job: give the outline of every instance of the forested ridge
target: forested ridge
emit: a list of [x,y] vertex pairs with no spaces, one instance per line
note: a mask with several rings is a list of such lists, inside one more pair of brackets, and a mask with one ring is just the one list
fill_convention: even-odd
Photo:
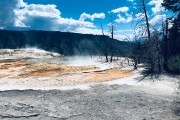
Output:
[[29,31],[18,31],[0,30],[0,48],[3,49],[7,48],[10,49],[15,49],[31,47],[35,47],[46,50],[51,51],[57,52],[61,54],[68,55],[103,55],[104,53],[104,48],[106,48],[110,51],[111,48],[110,43],[114,43],[113,47],[116,50],[115,55],[121,56],[125,56],[127,53],[131,51],[134,45],[133,43],[120,41],[116,40],[113,40],[107,36],[99,35],[83,34],[73,33],[54,31],[37,31],[33,30]]

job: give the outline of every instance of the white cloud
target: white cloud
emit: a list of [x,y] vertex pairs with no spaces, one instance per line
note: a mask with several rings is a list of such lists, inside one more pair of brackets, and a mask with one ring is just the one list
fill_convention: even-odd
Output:
[[91,17],[92,22],[95,18],[99,18],[104,19],[105,18],[105,14],[103,13],[94,13]]
[[132,21],[133,19],[132,15],[131,15],[127,13],[126,13],[124,17],[120,14],[117,15],[118,17],[119,18],[114,21],[117,23],[128,23]]
[[126,19],[119,14],[117,15],[119,18],[115,20],[115,22],[120,23],[125,23],[126,21]]
[[132,21],[133,19],[132,15],[131,15],[127,13],[126,12],[127,20],[126,18],[126,23],[128,23]]
[[[79,27],[90,27],[94,28],[95,27],[93,23],[91,22],[89,22],[77,20],[70,18],[65,18],[61,17],[61,13],[56,7],[56,5],[52,5],[50,4],[46,5],[38,4],[29,4],[29,5],[20,0],[22,2],[19,2],[18,7],[14,8],[14,10],[13,10],[15,14],[14,26],[19,27],[25,27],[30,29],[41,30],[45,30],[62,31],[66,31],[70,32],[74,30]],[[95,17],[99,17],[95,15],[91,18],[94,19]],[[19,9],[20,8],[22,9]]]
[[116,13],[127,12],[129,11],[129,8],[125,6],[123,7],[122,7],[115,9],[111,10],[112,13]]
[[125,6],[123,7],[122,7],[115,9],[111,10],[112,13],[120,13],[118,14],[117,15],[118,18],[114,21],[117,23],[128,23],[132,21],[133,19],[132,15],[128,14],[129,8]]
[[117,30],[116,32],[120,33],[129,32],[133,32],[133,30],[129,30],[131,29],[127,30]]
[[134,20],[140,20],[144,18],[145,18],[145,14],[143,13],[138,13],[135,15],[136,19]]
[[57,10],[55,5],[48,5],[50,4],[46,5],[34,4],[29,4],[31,5],[26,5],[25,8],[24,8],[20,10],[19,11],[20,14],[32,16],[39,16],[44,17],[57,18],[59,17],[61,13],[60,12],[58,9]]
[[15,22],[14,23],[15,19],[16,15],[15,16],[14,10],[17,6],[18,5],[18,1],[16,0],[1,0],[0,3],[0,9],[1,7],[0,14],[0,27],[6,29],[4,28],[8,28],[14,26]]
[[160,12],[164,10],[164,9],[161,4],[163,3],[163,0],[152,0],[147,4],[150,5],[154,5],[154,7],[152,7],[152,11],[154,14],[158,14]]
[[[28,4],[23,2],[23,0],[8,0],[4,1],[0,1],[0,7],[5,8],[4,11],[0,11],[0,28],[5,29],[26,29],[43,30],[58,31],[71,32],[76,31],[81,28],[91,29],[95,29],[94,23],[86,21],[80,20],[76,20],[72,18],[65,18],[61,17],[61,12],[56,7],[56,5],[48,4],[49,5],[35,4]],[[90,18],[92,21],[97,18],[105,19],[105,14],[103,13],[96,13],[92,15],[91,14]],[[85,32],[83,31],[82,31],[80,32]],[[8,7],[3,7],[6,6]]]
[[[56,7],[56,5],[52,5],[50,4],[46,5],[38,4],[28,4],[24,2],[22,1],[24,0],[6,0],[4,1],[0,1],[0,8],[4,8],[0,11],[0,28],[3,29],[28,29],[41,30],[64,31],[68,31],[70,32],[74,30],[79,27],[88,27],[95,28],[94,24],[91,22],[77,20],[70,18],[65,18],[61,17],[61,12]],[[91,18],[92,20],[99,17],[103,17],[102,14],[94,14]]]
[[[73,32],[77,33],[90,34],[98,35],[102,35],[102,30],[98,29],[93,29],[84,27],[80,27],[78,28]],[[106,31],[105,32],[106,34]]]
[[[38,4],[28,4],[24,2],[22,1],[24,0],[3,0],[5,1],[0,1],[0,7],[3,8],[0,12],[0,28],[3,29],[16,29],[43,30],[54,31],[73,32],[91,34],[95,34],[102,35],[102,31],[95,26],[93,22],[84,21],[86,20],[84,19],[89,19],[92,21],[97,18],[102,19],[106,18],[104,13],[95,13],[91,15],[89,14],[84,13],[81,15],[79,20],[78,20],[71,18],[63,18],[61,15],[61,11],[57,9],[56,5],[50,4],[46,5]],[[132,16],[127,13],[123,13],[126,15],[124,22],[130,22],[132,18]],[[116,33],[115,38],[119,39],[121,38],[122,39],[124,35],[120,35],[123,33],[117,32]],[[105,35],[110,35],[110,31],[104,30]],[[125,12],[129,10],[129,7],[128,10],[120,10],[121,12]]]
[[158,23],[162,24],[162,21],[164,21],[166,17],[166,15],[164,14],[160,15],[157,15],[150,20],[149,23],[152,25],[157,25]]
[[94,21],[94,19],[99,18],[100,19],[104,19],[105,18],[105,14],[103,13],[95,13],[91,15],[84,12],[85,13],[81,14],[79,19],[80,21],[84,21],[86,19],[91,19],[91,21]]
[[91,15],[84,12],[84,13],[81,14],[79,19],[80,21],[84,21],[86,19],[91,17]]
[[[117,30],[119,31],[115,31],[114,34],[114,39],[121,40],[132,40],[133,38],[133,34],[124,34],[122,33],[128,32],[132,32],[132,30]],[[94,29],[83,27],[82,28],[78,28],[74,31],[75,33],[90,34],[98,35],[102,35],[102,30],[100,29]],[[111,35],[109,31],[105,30],[104,31],[103,30],[104,34],[110,37],[111,37]],[[127,39],[128,36],[129,39]]]
[[[47,5],[33,4],[27,5],[27,4],[21,9],[16,9],[14,10],[17,17],[16,21],[15,22],[16,24],[15,25],[19,27],[26,27],[28,26],[32,28],[32,27],[34,28],[36,26],[40,29],[44,27],[48,27],[46,25],[46,21],[48,24],[48,20],[50,24],[51,23],[54,22],[60,18],[60,14],[61,14],[59,10],[58,9],[57,10],[55,5]],[[45,26],[40,26],[40,25],[44,25]]]
[[27,5],[28,4],[22,1],[24,0],[18,0],[18,7],[23,7]]

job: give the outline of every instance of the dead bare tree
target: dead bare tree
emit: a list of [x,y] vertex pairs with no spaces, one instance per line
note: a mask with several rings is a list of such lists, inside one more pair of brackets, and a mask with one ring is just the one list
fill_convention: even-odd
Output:
[[[103,53],[106,59],[106,62],[108,62],[109,60],[108,60],[108,44],[107,41],[105,39],[103,39],[103,48],[102,48]],[[105,36],[103,27],[101,23],[102,35]],[[105,37],[104,37],[105,38]]]
[[141,0],[143,9],[143,12],[145,16],[146,25],[148,36],[149,41],[151,36],[150,34],[150,30],[149,19],[147,15],[147,11],[145,3],[145,0]]
[[[151,35],[150,30],[149,19],[147,13],[146,5],[145,4],[145,0],[141,0],[143,9],[143,12],[145,16],[146,27],[147,31],[146,29],[147,33],[147,35],[148,39],[147,39],[149,44],[150,42],[151,44]],[[149,56],[151,68],[151,72],[154,72],[154,66],[155,68],[154,64],[155,66],[153,55],[153,48],[151,47],[149,48],[149,52],[150,58]]]
[[168,23],[168,19],[166,19],[165,24],[164,28],[165,26],[165,30],[164,34],[165,32],[164,38],[163,42],[164,40],[164,69],[167,70],[168,70],[168,44],[167,46],[168,42],[168,25],[169,27]]
[[[149,18],[147,10],[147,5],[146,7],[147,3],[144,1],[146,0],[139,0],[139,4],[140,3],[137,7],[138,9],[138,13],[140,13],[139,18],[142,18],[137,22],[135,27],[138,26],[139,32],[138,30],[138,35],[140,39],[143,39],[144,49],[142,53],[143,53],[143,58],[150,66],[150,70],[152,73],[153,75],[155,68],[155,51],[157,50],[157,46],[155,46],[159,43],[154,41],[156,40],[153,38],[152,37],[150,29],[152,29],[149,27],[151,27],[149,22],[150,18]],[[155,36],[156,35],[152,36],[155,37]],[[138,60],[138,58],[135,59]],[[140,33],[142,34],[139,34]],[[139,36],[140,35],[142,36]]]
[[[107,42],[105,39],[103,45],[104,43],[104,45],[102,49],[103,51],[103,53],[106,59],[106,62],[110,62],[108,61],[112,62],[113,60],[113,59],[115,52],[114,43],[115,42],[111,41],[107,43]],[[110,22],[111,20],[110,25],[111,29],[110,27],[111,31],[111,39],[114,40],[114,26],[112,17],[111,15]],[[105,36],[104,31],[102,24],[101,25],[102,35]],[[110,54],[110,60],[108,57]]]
[[[112,63],[115,52],[114,46],[113,43],[115,42],[112,41],[110,45],[111,45],[111,51],[110,49],[111,53],[109,54],[111,54],[110,59],[110,63],[111,61]],[[111,17],[111,39],[114,40],[114,27],[112,15]]]

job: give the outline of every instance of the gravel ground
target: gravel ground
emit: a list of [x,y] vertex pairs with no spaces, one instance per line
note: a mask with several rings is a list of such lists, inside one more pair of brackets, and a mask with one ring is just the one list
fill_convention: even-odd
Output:
[[173,107],[177,107],[173,104],[176,97],[176,95],[170,93],[166,94],[162,94],[162,92],[166,92],[161,90],[153,92],[153,88],[148,88],[147,86],[131,85],[119,85],[115,84],[113,85],[97,84],[86,90],[75,89],[73,90],[50,90],[46,91],[36,90],[24,90],[20,91],[16,90],[8,91],[4,91],[0,92],[0,120],[152,120],[180,120],[180,117],[176,116],[173,112]]

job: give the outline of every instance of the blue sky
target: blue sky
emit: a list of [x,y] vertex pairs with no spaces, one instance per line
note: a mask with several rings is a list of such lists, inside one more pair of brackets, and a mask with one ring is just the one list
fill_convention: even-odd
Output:
[[[140,12],[138,12],[137,5],[140,4],[137,0],[4,0],[0,2],[0,8],[4,8],[0,13],[0,29],[26,30],[42,30],[55,31],[72,32],[90,34],[102,34],[101,29],[101,24],[103,27],[105,35],[110,35],[110,31],[111,17],[112,15],[112,20],[115,27],[115,38],[121,40],[128,36],[133,39],[134,28],[133,30],[134,26],[132,23],[136,23],[138,20],[143,19]],[[148,15],[150,19],[150,24],[155,26],[159,20],[165,19],[166,15],[163,8],[161,4],[164,0],[146,0],[148,11]]]
[[[101,24],[103,25],[104,29],[108,30],[109,28],[110,27],[106,24],[110,23],[110,16],[112,15],[114,20],[115,19],[118,17],[114,14],[110,14],[108,12],[114,9],[126,6],[132,6],[132,2],[131,1],[123,0],[24,0],[24,2],[26,2],[29,4],[55,4],[57,7],[61,12],[61,16],[64,18],[72,18],[77,20],[79,19],[81,14],[85,12],[85,13],[89,14],[100,13],[104,13],[106,18],[104,19],[95,19],[93,22],[97,28],[98,27],[100,29]],[[120,24],[116,25],[116,29],[126,30],[130,30],[132,29],[131,24],[129,24],[123,23],[125,24]],[[85,20],[91,22],[91,20],[87,19]],[[131,8],[129,11],[133,12],[132,11]],[[122,27],[119,27],[120,26]]]

